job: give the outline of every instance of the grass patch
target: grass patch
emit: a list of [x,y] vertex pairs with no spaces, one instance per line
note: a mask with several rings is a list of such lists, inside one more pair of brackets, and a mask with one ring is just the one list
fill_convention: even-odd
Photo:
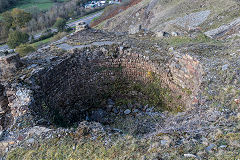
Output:
[[212,39],[201,33],[202,34],[198,34],[197,37],[193,38],[185,36],[179,36],[167,38],[165,40],[169,45],[174,46],[179,46],[187,44],[191,44],[202,43],[215,44],[220,42],[216,40],[214,40]]
[[193,42],[193,41],[190,37],[186,37],[180,36],[182,37],[178,36],[180,37],[171,37],[167,39],[166,40],[167,43],[172,46],[178,46],[183,44],[187,44]]
[[[14,8],[18,8],[26,10],[27,9],[36,7],[41,11],[45,11],[50,9],[55,4],[57,4],[52,1],[53,0],[20,0],[22,1],[18,1],[17,4],[8,9],[3,12],[5,12]],[[60,0],[62,1],[58,1],[60,2],[69,1],[67,0]],[[0,20],[2,19],[1,12],[0,14]]]
[[23,57],[27,55],[29,53],[36,51],[36,48],[32,45],[26,44],[22,44],[16,48],[16,52],[19,53],[20,56]]
[[96,16],[98,17],[93,18],[90,23],[93,23],[94,21],[99,19],[100,17],[101,16]]
[[[18,2],[13,8],[27,9],[29,8],[36,7],[40,9],[41,10],[47,10],[51,8],[55,3],[51,0],[22,0]],[[61,2],[68,1],[66,0],[60,0],[62,1],[58,1]]]
[[39,143],[31,147],[19,147],[8,153],[7,160],[20,160],[18,159],[27,160],[52,159],[56,159],[63,160],[61,159],[70,160],[88,160],[86,159],[93,160],[97,160],[130,159],[140,159],[142,155],[146,154],[147,150],[145,148],[150,145],[142,142],[138,142],[130,136],[126,136],[121,139],[117,139],[114,144],[111,141],[111,145],[106,145],[103,138],[99,137],[99,140],[91,140],[89,139],[77,141],[71,136],[67,136],[61,139],[57,138],[53,138],[44,142]]
[[57,41],[64,37],[69,33],[66,32],[60,32],[58,33],[51,38],[51,40],[52,42]]
[[49,43],[51,41],[52,37],[45,39],[44,40],[33,43],[31,44],[36,48],[37,48],[42,45]]
[[[108,86],[108,89],[101,92],[100,96],[101,98],[99,99],[106,99],[110,98],[115,100],[117,106],[132,104],[133,104],[137,102],[141,104],[142,105],[146,105],[155,106],[156,111],[170,111],[174,113],[180,112],[184,110],[183,104],[179,103],[181,98],[176,99],[172,94],[170,89],[163,86],[162,85],[161,80],[158,78],[161,76],[155,74],[151,72],[146,72],[146,76],[149,81],[150,82],[144,83],[137,81],[133,82],[135,81],[128,80],[124,78],[120,78],[116,80],[113,82],[106,82],[105,86]],[[112,71],[115,72],[121,74],[121,69],[115,68],[115,70],[113,71],[112,68],[108,68]],[[102,70],[98,71],[102,73]]]
[[[104,133],[98,136],[95,141],[88,138],[89,134],[85,135],[82,139],[82,135],[77,133],[70,134],[62,138],[55,137],[47,140],[40,140],[32,145],[25,145],[21,147],[16,148],[8,152],[6,159],[9,160],[38,160],[42,159],[51,160],[114,160],[128,160],[151,159],[193,159],[189,158],[183,157],[184,154],[189,153],[196,154],[201,151],[203,153],[206,147],[201,144],[184,144],[180,146],[174,147],[168,147],[158,146],[156,142],[162,140],[163,135],[151,140],[146,138],[144,139],[135,138],[129,135],[121,137],[117,137],[113,138],[109,141],[104,137]],[[240,158],[239,154],[240,148],[236,147],[233,149],[224,150],[217,154],[215,152],[207,154],[200,156],[204,159],[219,160],[234,160]]]

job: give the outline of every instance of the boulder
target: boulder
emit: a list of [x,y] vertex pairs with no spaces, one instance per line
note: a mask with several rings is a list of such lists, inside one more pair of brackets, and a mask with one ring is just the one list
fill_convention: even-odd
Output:
[[170,34],[168,32],[162,31],[158,31],[154,33],[157,35],[155,36],[159,38],[170,37]]
[[171,36],[174,36],[175,37],[179,35],[177,32],[171,32]]
[[228,34],[229,32],[230,34],[230,35],[234,33],[234,29],[236,26],[236,31],[238,31],[237,27],[240,25],[240,18],[238,18],[233,21],[227,24],[225,24],[215,29],[211,30],[208,31],[204,33],[207,36],[211,38],[219,38],[224,36]]
[[90,120],[102,123],[107,123],[108,121],[107,116],[107,112],[101,109],[96,109],[98,110],[93,110],[91,113]]
[[76,31],[74,32],[78,32],[84,30],[89,29],[88,23],[87,25],[86,23],[82,21],[80,22],[76,25]]
[[135,34],[139,32],[140,32],[141,28],[142,29],[141,25],[135,25],[137,26],[131,25],[129,28],[128,34],[129,33],[131,35]]
[[22,65],[19,54],[15,53],[14,54],[4,55],[0,57],[0,77],[3,78],[7,78],[13,75],[21,66]]

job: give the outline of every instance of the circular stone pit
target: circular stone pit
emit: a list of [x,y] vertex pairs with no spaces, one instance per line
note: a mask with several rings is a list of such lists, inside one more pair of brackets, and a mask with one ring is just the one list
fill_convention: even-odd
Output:
[[[167,64],[158,64],[162,62],[153,62],[149,57],[135,51],[130,48],[124,47],[116,44],[105,46],[98,46],[80,49],[75,49],[64,58],[55,62],[51,67],[46,68],[35,76],[40,87],[34,96],[37,101],[35,111],[44,118],[48,118],[52,124],[64,127],[69,127],[84,120],[92,121],[97,121],[106,124],[112,123],[113,119],[108,113],[118,113],[115,115],[129,115],[124,113],[128,110],[140,109],[142,112],[148,109],[143,107],[148,105],[153,106],[155,111],[169,111],[178,112],[183,111],[190,101],[189,96],[194,91],[182,87],[174,83],[173,76],[169,76],[169,70],[166,69]],[[113,104],[108,103],[109,98],[113,100]],[[175,68],[171,62],[170,68]]]
[[[23,59],[24,63],[28,65],[9,81],[10,85],[6,85],[5,91],[7,96],[12,119],[11,121],[12,127],[20,121],[31,121],[33,116],[36,125],[52,125],[64,127],[71,127],[76,125],[81,121],[85,120],[90,121],[96,121],[117,127],[116,123],[120,124],[126,122],[135,121],[127,119],[143,114],[143,119],[145,114],[151,113],[158,112],[160,116],[162,111],[180,112],[186,109],[191,109],[196,104],[198,104],[197,96],[202,79],[202,68],[200,64],[197,60],[186,54],[172,53],[159,49],[159,46],[155,47],[155,44],[141,42],[122,35],[118,37],[110,33],[106,34],[99,31],[94,31],[90,30],[77,33],[67,39],[74,41],[77,45],[72,47],[73,49],[65,51],[56,46],[47,46]],[[109,40],[114,38],[116,41],[110,43],[106,43],[101,39]],[[109,104],[108,99],[111,99],[113,104]],[[92,37],[92,35],[97,35],[97,39]],[[85,36],[86,38],[78,39]]]

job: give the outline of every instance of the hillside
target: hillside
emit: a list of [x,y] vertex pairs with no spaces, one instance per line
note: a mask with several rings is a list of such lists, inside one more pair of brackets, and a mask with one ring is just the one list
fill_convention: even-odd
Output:
[[78,24],[75,31],[58,41],[53,42],[21,58],[18,53],[7,54],[3,53],[0,57],[0,155],[5,160],[37,160],[42,159],[83,160],[240,160],[240,29],[239,0],[143,0],[129,5],[112,6],[117,10],[111,15],[106,16],[109,10],[104,11],[105,17],[101,19],[109,18],[92,29],[83,22]]
[[210,0],[212,1],[204,0],[144,0],[134,6],[122,12],[116,16],[98,25],[98,27],[102,29],[106,29],[112,31],[128,31],[132,27],[139,25],[142,25],[142,28],[150,30],[155,32],[160,31],[164,31],[169,32],[173,31],[182,33],[186,30],[193,28],[199,28],[203,32],[211,30],[221,26],[221,25],[229,23],[239,17],[240,7],[240,2],[237,0],[227,0],[229,1],[221,0]]
[[36,8],[42,11],[44,10],[48,10],[49,9],[55,4],[60,3],[65,1],[69,1],[67,0],[60,0],[56,1],[52,0],[19,0],[17,1],[13,2],[15,3],[10,3],[10,4],[6,6],[2,5],[2,6],[0,4],[0,6],[3,9],[0,9],[0,14],[2,11],[6,11],[6,10],[14,8],[27,9],[27,10],[35,7]]

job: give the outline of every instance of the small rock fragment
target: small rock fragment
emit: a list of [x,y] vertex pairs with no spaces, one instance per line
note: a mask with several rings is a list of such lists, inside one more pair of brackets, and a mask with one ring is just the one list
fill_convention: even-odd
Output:
[[240,104],[240,97],[239,99],[235,99],[234,101],[236,104]]
[[162,146],[165,146],[167,142],[167,140],[161,140],[160,142]]
[[114,105],[107,105],[106,107],[106,111],[109,112],[112,110],[113,106]]
[[171,32],[171,35],[176,37],[177,35],[178,37],[178,33],[176,32]]
[[227,70],[229,65],[227,64],[226,64],[222,66],[222,70],[224,71]]
[[223,148],[221,149],[226,148],[227,148],[227,145],[222,145],[218,148]]
[[141,28],[141,25],[135,25],[137,26],[131,25],[129,28],[129,32],[127,33],[131,34],[135,34],[139,32],[140,32]]
[[30,144],[33,144],[35,141],[35,139],[31,138],[26,141],[26,142]]
[[115,103],[112,99],[108,99],[107,102],[108,105],[114,105]]
[[118,109],[117,108],[113,108],[113,111],[116,115],[118,113]]
[[129,113],[130,115],[131,111],[130,109],[126,109],[124,112],[124,114],[128,115]]
[[206,148],[207,153],[208,152],[212,151],[212,149],[213,149],[217,146],[215,144],[211,144],[207,147]]
[[107,114],[104,110],[100,109],[92,111],[92,113],[90,117],[90,119],[94,121],[99,122],[103,121],[103,120]]
[[133,112],[134,113],[140,112],[139,111],[138,109],[134,109]]
[[196,158],[196,156],[192,154],[184,154],[184,157],[191,158]]

